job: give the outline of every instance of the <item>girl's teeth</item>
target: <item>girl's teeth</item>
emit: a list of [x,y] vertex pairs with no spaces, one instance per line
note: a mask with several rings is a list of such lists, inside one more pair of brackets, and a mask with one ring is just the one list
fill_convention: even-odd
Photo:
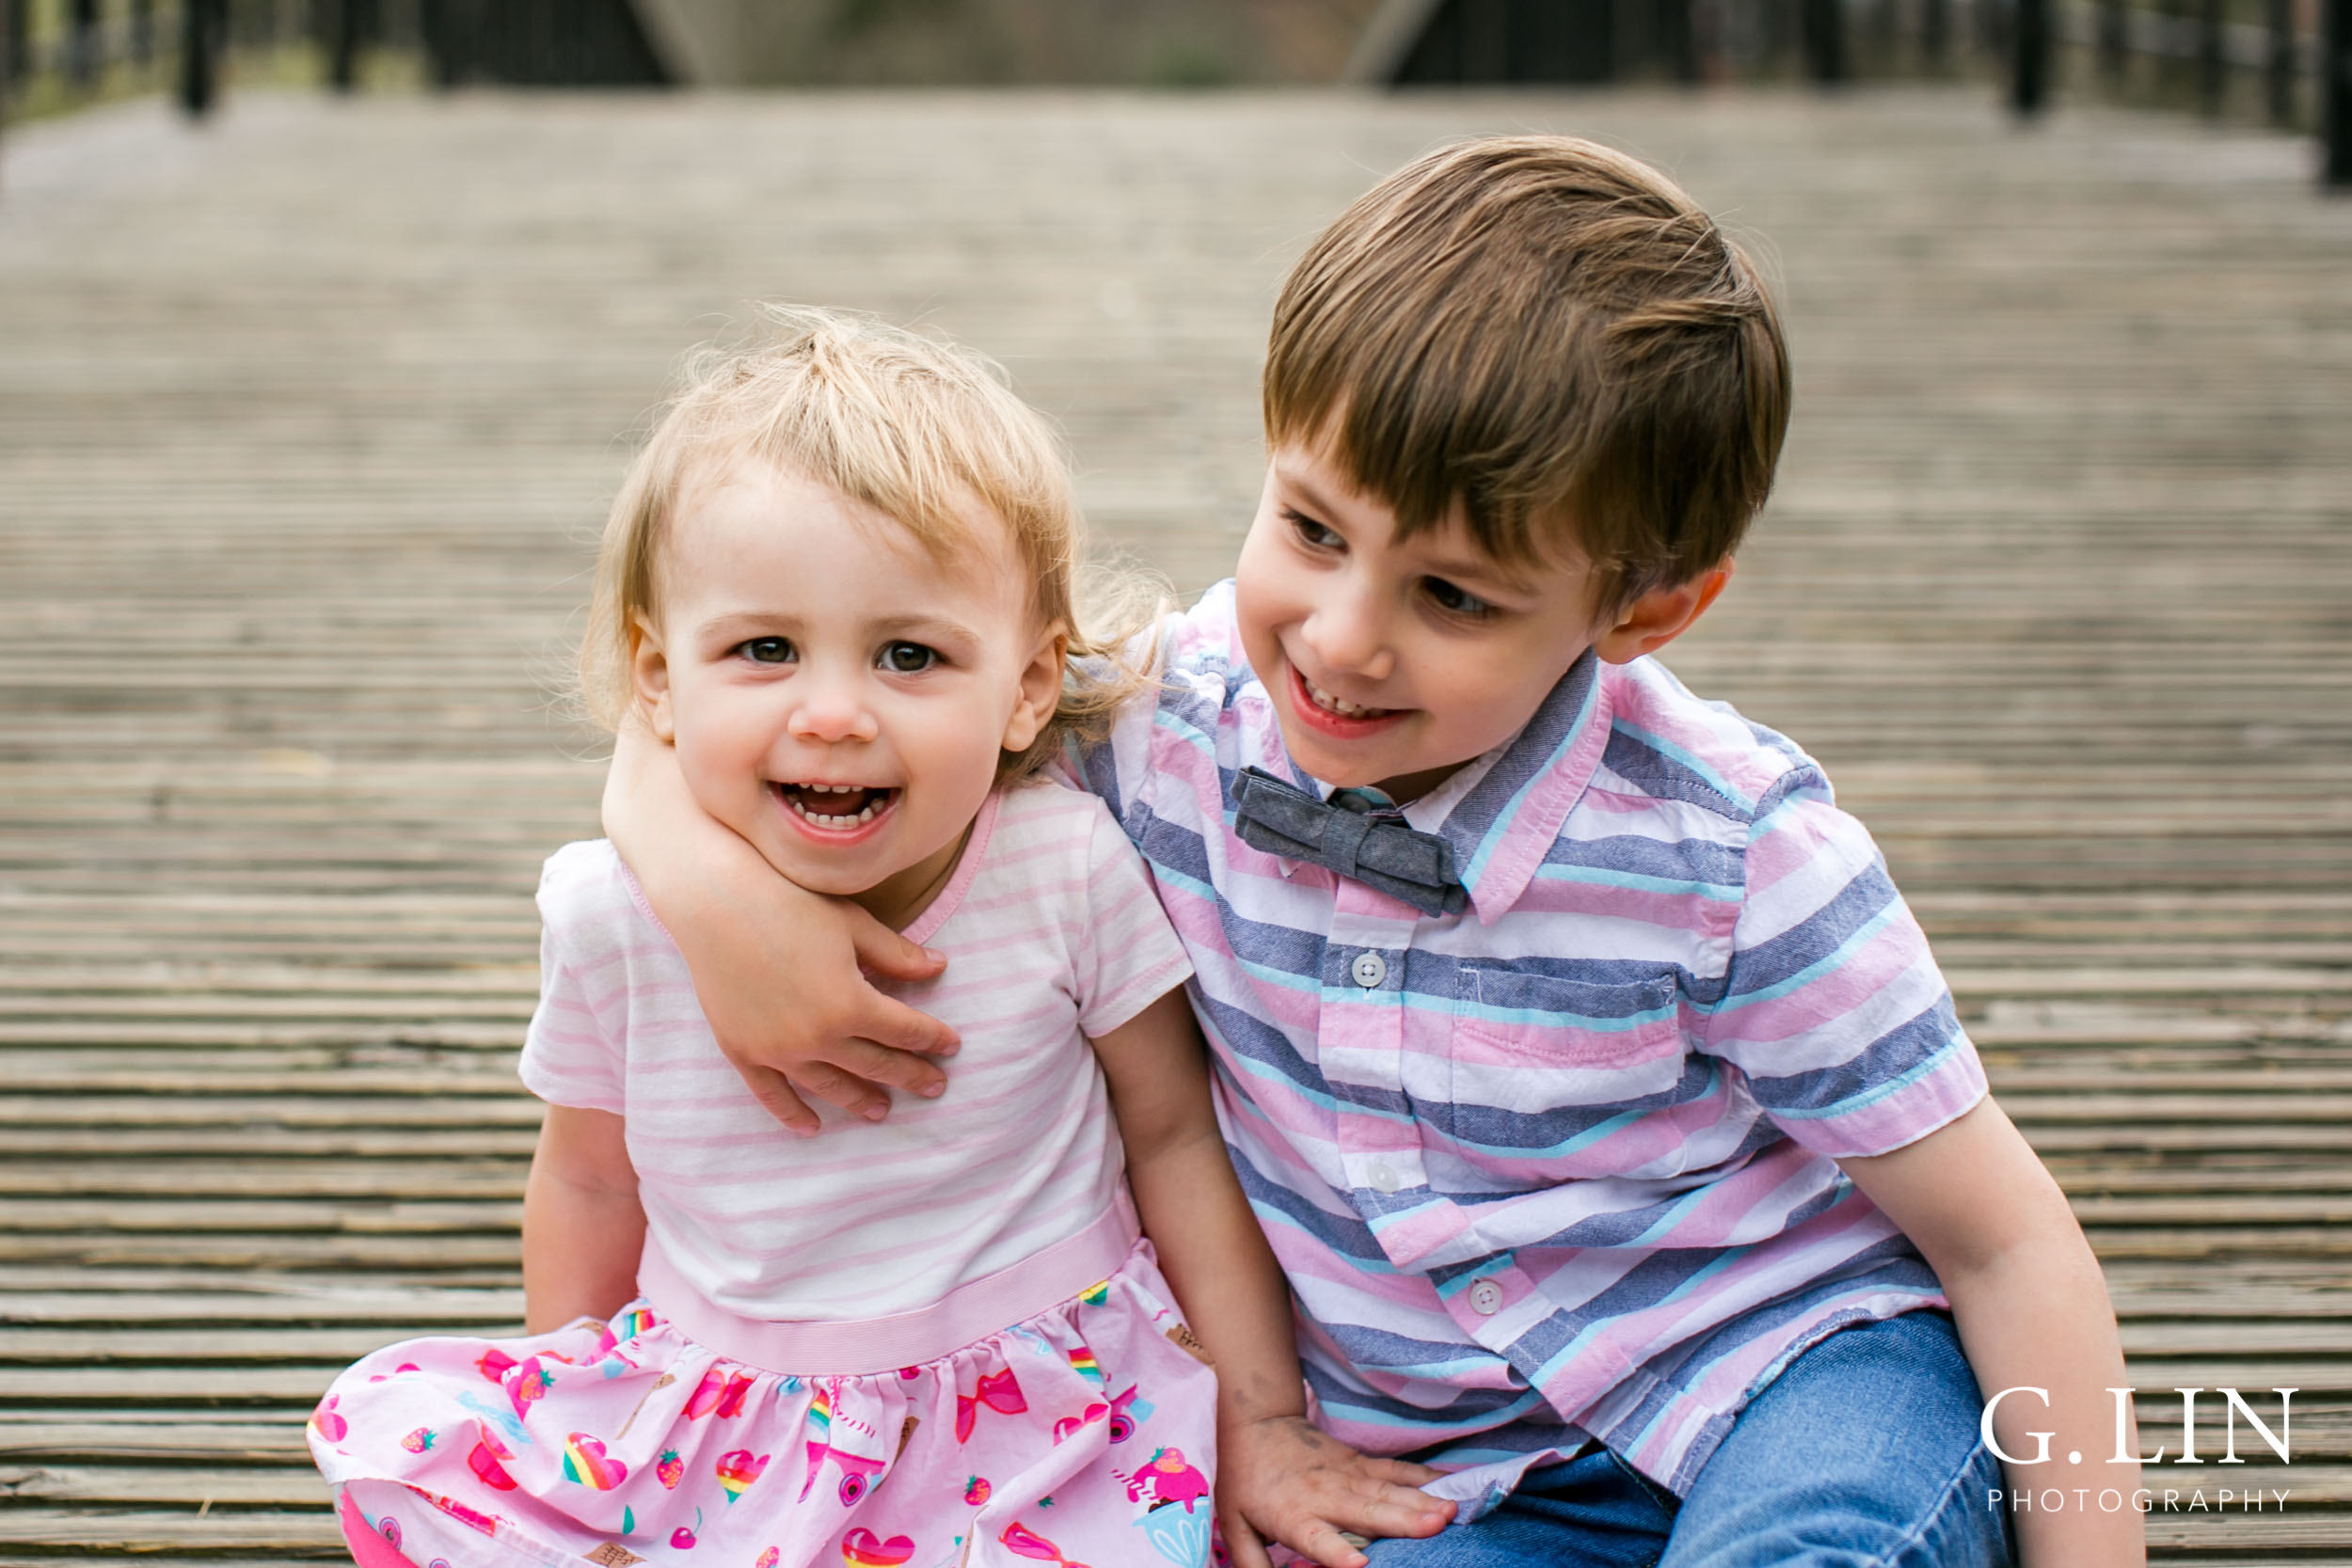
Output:
[[[796,813],[814,825],[828,829],[844,830],[870,822],[876,815],[878,803],[869,803],[854,814],[828,814],[812,811],[799,800],[787,796],[787,801]],[[803,787],[810,794],[859,792],[866,786],[810,784]]]

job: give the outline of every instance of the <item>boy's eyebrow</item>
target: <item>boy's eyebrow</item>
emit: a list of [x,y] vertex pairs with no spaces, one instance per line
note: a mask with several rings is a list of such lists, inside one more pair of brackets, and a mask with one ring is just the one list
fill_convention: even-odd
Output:
[[1516,594],[1531,595],[1537,592],[1536,585],[1509,564],[1486,556],[1448,556],[1440,555],[1425,562],[1431,574],[1448,578],[1467,578],[1483,585],[1492,585]]
[[[1442,555],[1426,562],[1430,574],[1449,578],[1467,578],[1526,596],[1538,593],[1537,586],[1517,566],[1483,553],[1464,556]],[[1327,522],[1339,512],[1310,478],[1283,467],[1277,462],[1283,482],[1308,508],[1322,515],[1321,520]]]

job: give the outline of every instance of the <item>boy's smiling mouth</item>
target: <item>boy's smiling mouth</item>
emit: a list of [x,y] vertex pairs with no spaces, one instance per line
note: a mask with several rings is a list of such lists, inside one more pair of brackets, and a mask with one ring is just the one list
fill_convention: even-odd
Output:
[[1354,738],[1368,735],[1412,711],[1408,709],[1378,708],[1352,703],[1329,693],[1305,676],[1295,662],[1290,664],[1292,705],[1300,721],[1324,733],[1341,738]]
[[779,782],[770,786],[798,825],[829,837],[836,835],[853,837],[889,813],[903,792],[899,787],[816,782]]

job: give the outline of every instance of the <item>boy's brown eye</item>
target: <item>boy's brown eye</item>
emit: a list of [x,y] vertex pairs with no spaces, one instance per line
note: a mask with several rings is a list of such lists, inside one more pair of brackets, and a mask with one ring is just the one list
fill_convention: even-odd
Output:
[[1424,587],[1432,601],[1440,609],[1454,614],[1471,617],[1479,617],[1492,613],[1494,606],[1444,579],[1431,578],[1424,579]]
[[1336,547],[1343,544],[1342,537],[1328,527],[1295,512],[1287,512],[1285,515],[1301,541],[1312,547],[1325,548]]

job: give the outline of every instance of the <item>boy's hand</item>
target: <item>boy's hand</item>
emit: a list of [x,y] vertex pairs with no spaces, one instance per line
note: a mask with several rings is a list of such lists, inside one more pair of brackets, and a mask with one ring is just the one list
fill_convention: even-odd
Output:
[[1277,1541],[1327,1568],[1359,1568],[1369,1560],[1342,1532],[1368,1538],[1434,1536],[1452,1519],[1455,1505],[1415,1489],[1438,1472],[1406,1462],[1359,1454],[1314,1428],[1303,1416],[1279,1416],[1226,1425],[1219,1433],[1217,1503],[1223,1539],[1235,1568],[1271,1568],[1264,1542]]
[[758,1101],[787,1128],[809,1136],[821,1130],[818,1117],[803,1096],[825,1101],[872,1122],[885,1118],[891,1086],[930,1099],[944,1091],[946,1076],[930,1057],[953,1055],[959,1042],[949,1026],[876,990],[866,975],[916,981],[941,974],[946,960],[886,927],[857,905],[812,895],[777,877],[771,895],[793,908],[785,921],[767,920],[757,909],[733,926],[726,941],[686,949],[699,997],[720,1048]]
[[792,1131],[814,1135],[821,1127],[804,1094],[873,1121],[887,1115],[889,1086],[933,1098],[945,1088],[945,1075],[929,1057],[952,1054],[958,1038],[950,1027],[877,990],[866,975],[917,981],[939,974],[945,960],[898,935],[855,904],[809,893],[779,875],[752,846],[703,812],[687,787],[672,749],[632,724],[619,732],[603,803],[605,828],[689,963],[700,1004],[721,1049],[763,1106]]

